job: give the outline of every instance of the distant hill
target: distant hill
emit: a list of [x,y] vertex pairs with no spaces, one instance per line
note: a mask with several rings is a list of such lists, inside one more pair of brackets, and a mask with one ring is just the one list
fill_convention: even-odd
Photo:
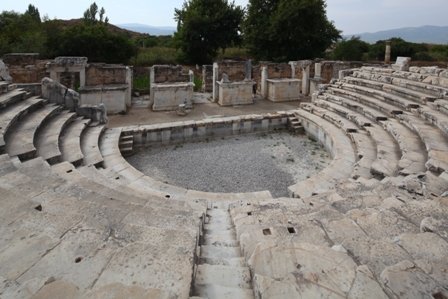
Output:
[[[137,38],[145,36],[145,34],[131,30],[128,30],[112,24],[107,24],[107,28],[112,32],[125,34],[126,35],[131,38]],[[83,22],[83,19],[74,19],[66,20],[56,19],[54,20],[50,20],[50,22],[52,22],[58,25],[60,29],[65,29],[65,28],[80,24]]]
[[[394,29],[385,31],[381,31],[373,33],[365,33],[353,34],[356,36],[360,36],[361,40],[371,43],[374,43],[379,40],[385,40],[394,37],[399,37],[409,42],[421,43],[440,44],[448,44],[448,26],[424,26],[420,27],[413,27]],[[354,35],[344,36],[348,38]]]
[[176,28],[175,27],[163,26],[152,26],[143,24],[133,23],[129,23],[127,24],[119,24],[115,26],[117,26],[124,29],[136,32],[143,33],[160,36],[161,35],[172,35],[176,32]]

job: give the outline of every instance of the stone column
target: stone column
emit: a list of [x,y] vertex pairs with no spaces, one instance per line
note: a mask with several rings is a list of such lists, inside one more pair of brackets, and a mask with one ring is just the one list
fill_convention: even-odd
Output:
[[295,75],[296,70],[296,66],[295,62],[289,62],[289,63],[291,67],[291,78],[294,79],[296,78],[296,73]]
[[245,80],[252,80],[252,62],[250,59],[246,61],[245,68]]
[[133,75],[133,71],[132,67],[128,67],[127,65],[126,70],[126,82],[125,82],[127,86],[125,102],[127,107],[131,107],[132,101],[132,89]]
[[57,82],[61,81],[59,79],[59,74],[58,72],[54,70],[50,70],[50,78],[55,81]]
[[189,81],[190,83],[194,83],[194,72],[191,70],[189,70]]
[[390,64],[391,60],[391,41],[386,41],[385,58],[385,64]]
[[155,82],[155,71],[154,66],[150,68],[150,85],[152,86]]
[[315,73],[314,78],[316,79],[320,79],[321,77],[322,68],[322,64],[320,63],[315,63]]
[[302,68],[302,94],[306,96],[306,95],[310,95],[309,94],[310,81],[309,83],[310,76],[310,66],[306,66],[308,67]]
[[80,88],[84,87],[86,84],[86,72],[84,67],[80,72],[79,74],[80,76]]
[[267,87],[268,81],[267,83],[268,75],[268,71],[266,66],[263,66],[261,72],[261,87],[260,85],[261,90],[261,94],[264,99],[267,99],[268,97],[268,85]]
[[218,79],[218,72],[219,68],[218,63],[214,63],[213,66],[213,101],[216,102],[218,98],[218,88],[219,88],[217,83]]

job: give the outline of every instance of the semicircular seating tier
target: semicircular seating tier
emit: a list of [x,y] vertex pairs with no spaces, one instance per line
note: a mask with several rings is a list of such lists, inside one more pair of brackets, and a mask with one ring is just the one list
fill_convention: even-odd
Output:
[[142,128],[107,128],[11,85],[1,89],[0,100],[0,199],[1,208],[0,297],[5,298],[119,298],[187,298],[191,297],[226,298],[448,298],[448,116],[448,71],[436,68],[412,68],[407,72],[387,68],[364,67],[354,70],[347,76],[326,86],[296,110],[284,112],[292,127],[298,120],[310,137],[320,142],[333,157],[331,164],[319,173],[289,187],[290,198],[272,198],[269,192],[224,194],[194,191],[166,184],[133,168],[123,157],[133,133]]

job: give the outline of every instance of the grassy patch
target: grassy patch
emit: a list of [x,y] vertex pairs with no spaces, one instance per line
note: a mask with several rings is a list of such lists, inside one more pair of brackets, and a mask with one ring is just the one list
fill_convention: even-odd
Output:
[[133,81],[133,89],[136,90],[145,90],[149,91],[150,85],[150,83],[149,76],[145,75],[140,75],[138,76],[134,76]]
[[163,47],[153,47],[149,48],[140,48],[137,55],[131,59],[132,63],[136,66],[151,66],[155,64],[176,64],[179,52],[175,48]]
[[251,57],[250,56],[247,49],[243,48],[228,48],[223,52],[219,52],[218,55],[217,59],[219,60],[226,59],[248,59]]
[[203,84],[202,79],[195,76],[194,79],[194,91],[197,92],[201,91],[202,90],[202,86]]

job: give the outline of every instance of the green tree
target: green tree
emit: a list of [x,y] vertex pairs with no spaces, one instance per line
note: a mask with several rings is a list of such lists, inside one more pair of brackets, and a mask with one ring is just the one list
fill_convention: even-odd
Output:
[[99,24],[78,24],[65,29],[59,37],[53,40],[58,44],[53,46],[56,50],[55,56],[61,55],[64,56],[86,56],[92,62],[122,63],[126,63],[130,58],[136,54],[136,48],[129,38],[123,34],[111,32],[105,25]]
[[[426,56],[422,53],[428,52],[427,46],[423,44],[420,44],[408,42],[400,38],[390,38],[391,44],[391,58],[393,62],[399,56],[409,57],[414,58],[418,52],[420,57]],[[372,59],[382,61],[384,60],[386,41],[381,40],[376,42],[375,44],[370,47],[369,53],[369,57]]]
[[326,14],[326,4],[324,0],[250,0],[249,3],[247,16],[244,26],[244,35],[246,44],[252,54],[258,59],[280,61],[315,58],[323,55],[326,49],[340,37],[340,33],[336,28],[333,23],[328,20]]
[[34,21],[40,23],[41,21],[41,19],[39,11],[34,5],[30,4],[29,5],[27,11],[26,10],[25,15],[29,15]]
[[5,11],[0,14],[0,55],[12,52],[33,52],[42,53],[44,50],[45,41],[46,37],[42,28],[40,18],[34,14],[26,13],[22,14],[10,11]]
[[137,53],[137,48],[127,35],[123,33],[113,31],[107,23],[107,16],[104,20],[105,10],[103,7],[99,12],[95,2],[84,12],[84,22],[78,23],[74,25],[63,27],[61,21],[55,20],[46,22],[45,29],[48,37],[47,42],[48,56],[54,57],[57,56],[86,56],[92,62],[121,63],[126,63],[133,56]]
[[96,3],[95,2],[90,5],[90,6],[84,13],[83,18],[86,23],[95,23],[97,20],[96,16],[98,12],[98,7]]
[[360,40],[360,37],[353,36],[350,40],[342,40],[337,43],[335,48],[331,56],[332,58],[337,60],[354,61],[360,61],[364,59],[366,54],[369,50],[369,44],[365,42]]
[[177,47],[181,49],[184,55],[183,60],[190,63],[196,63],[200,64],[212,62],[220,49],[224,50],[228,47],[241,43],[241,23],[244,15],[244,11],[240,6],[236,6],[234,2],[230,3],[226,0],[190,0],[184,3],[182,9],[175,9],[175,19],[178,24],[178,29],[175,38]]

